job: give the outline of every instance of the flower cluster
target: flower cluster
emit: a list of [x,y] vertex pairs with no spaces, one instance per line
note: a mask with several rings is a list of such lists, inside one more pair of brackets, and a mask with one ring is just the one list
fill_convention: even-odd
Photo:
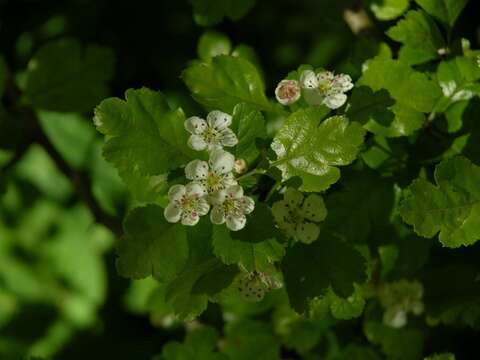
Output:
[[317,223],[323,221],[327,215],[327,211],[323,200],[321,196],[315,194],[311,194],[304,200],[303,194],[299,191],[289,187],[284,194],[284,199],[273,204],[272,210],[277,226],[290,238],[305,243],[311,243],[317,239],[320,233],[320,229]]
[[238,277],[236,281],[236,285],[237,289],[244,299],[248,301],[261,301],[266,293],[272,290],[280,288],[283,284],[271,275],[264,272],[254,271],[242,274]]
[[324,105],[332,109],[336,109],[344,105],[347,99],[346,93],[354,87],[350,76],[343,74],[335,75],[329,71],[321,71],[317,73],[311,70],[304,70],[301,75],[299,82],[295,80],[281,80],[275,91],[276,99],[283,105],[289,105],[295,103],[303,95],[306,102],[311,105]]
[[191,133],[188,144],[191,148],[198,151],[207,150],[209,154],[209,161],[193,160],[185,166],[185,177],[192,182],[186,185],[173,185],[168,192],[169,203],[164,212],[166,220],[173,223],[180,221],[184,225],[192,226],[197,224],[201,216],[207,215],[211,208],[210,216],[211,222],[215,224],[225,224],[230,230],[235,231],[241,230],[246,225],[246,215],[254,210],[254,202],[252,198],[244,196],[242,187],[238,185],[233,173],[235,165],[235,157],[230,153],[223,150],[223,146],[235,146],[238,142],[236,135],[229,127],[232,122],[231,115],[218,111],[212,111],[208,115],[206,120],[196,117],[191,117],[185,121],[185,129]]
[[403,279],[382,286],[379,291],[379,298],[380,302],[385,309],[383,321],[386,325],[396,328],[401,328],[407,324],[407,316],[409,312],[418,315],[422,314],[424,310],[424,305],[422,300],[423,296],[423,285],[417,281],[410,281]]

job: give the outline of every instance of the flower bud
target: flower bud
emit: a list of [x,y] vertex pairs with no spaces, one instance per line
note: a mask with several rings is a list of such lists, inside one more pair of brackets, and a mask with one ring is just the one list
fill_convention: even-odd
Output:
[[296,80],[281,80],[277,87],[275,91],[276,99],[283,105],[289,105],[294,103],[300,98],[301,94],[300,86]]
[[234,171],[238,174],[240,175],[245,173],[248,170],[248,166],[245,160],[243,159],[236,159],[234,165]]

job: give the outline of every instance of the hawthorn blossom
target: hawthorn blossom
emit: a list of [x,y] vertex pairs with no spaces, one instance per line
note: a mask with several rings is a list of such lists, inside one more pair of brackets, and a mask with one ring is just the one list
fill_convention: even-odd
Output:
[[185,186],[183,185],[175,185],[171,187],[168,193],[169,204],[164,211],[164,216],[168,222],[175,223],[181,220],[181,224],[192,226],[198,223],[200,216],[206,215],[210,209],[210,205],[204,197],[206,193],[204,188],[200,184],[194,183],[190,183]]
[[316,74],[311,70],[305,70],[301,75],[300,82],[303,89],[305,100],[311,105],[324,105],[332,109],[336,109],[342,106],[347,101],[347,96],[345,93],[352,89],[353,85],[351,77],[345,74],[334,75],[331,71],[323,71]]
[[275,94],[277,101],[284,105],[290,105],[296,102],[300,98],[301,94],[301,90],[298,81],[294,80],[281,80],[275,90]]
[[311,194],[304,200],[303,194],[299,191],[289,187],[284,194],[284,199],[273,204],[272,208],[272,212],[278,227],[289,237],[304,243],[311,243],[317,239],[320,232],[320,228],[316,223],[323,221],[327,213],[323,200],[319,195]]
[[209,161],[194,160],[187,164],[185,168],[185,172],[186,178],[200,184],[205,190],[208,195],[212,195],[216,192],[237,184],[237,183],[232,172],[235,163],[235,159],[233,155],[223,150],[218,149],[211,152]]
[[193,150],[200,151],[206,150],[210,151],[224,147],[230,147],[234,146],[239,142],[235,134],[229,127],[232,122],[232,118],[229,114],[216,110],[209,112],[206,120],[196,116],[187,119],[184,124],[186,130],[192,134],[188,140],[188,144]]
[[237,289],[244,298],[245,300],[252,301],[261,301],[266,293],[271,290],[280,288],[283,285],[269,274],[264,272],[254,271],[252,272],[248,272],[243,274],[238,277],[236,283]]
[[237,231],[243,229],[247,221],[246,214],[250,214],[254,210],[255,204],[253,199],[244,195],[243,189],[240,185],[236,185],[217,192],[211,199],[213,207],[210,216],[211,222],[218,225],[226,223],[227,228],[233,231]]

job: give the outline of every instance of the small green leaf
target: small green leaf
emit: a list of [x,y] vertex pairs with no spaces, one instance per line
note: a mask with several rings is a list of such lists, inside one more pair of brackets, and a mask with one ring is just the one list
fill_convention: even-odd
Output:
[[103,152],[106,159],[114,165],[119,171],[120,175],[129,186],[140,187],[146,185],[154,187],[166,180],[160,176],[186,163],[191,159],[198,157],[194,151],[187,147],[188,134],[184,127],[185,115],[181,109],[170,110],[164,97],[161,93],[143,88],[138,90],[129,89],[126,93],[126,101],[116,98],[110,98],[103,101],[95,110],[94,122],[98,130],[106,136],[106,141]]
[[280,359],[280,344],[275,338],[272,329],[266,324],[259,321],[247,319],[242,319],[237,321],[228,322],[225,328],[226,337],[226,341],[222,350],[231,360],[259,359],[266,360],[276,360]]
[[195,22],[200,25],[205,26],[209,26],[218,24],[226,17],[235,21],[245,16],[255,4],[255,0],[224,0],[220,2],[213,0],[192,0],[193,9]]
[[340,171],[336,166],[348,165],[355,160],[360,146],[362,145],[365,132],[361,125],[355,122],[351,123],[344,116],[334,116],[320,123],[322,117],[321,110],[314,108],[304,109],[291,114],[276,135],[272,143],[272,148],[279,158],[274,163],[282,172],[285,180],[295,176],[301,177],[303,183],[299,190],[308,191],[323,191],[340,179]]
[[354,89],[350,99],[350,105],[347,111],[347,116],[350,120],[359,122],[363,125],[370,123],[376,123],[383,126],[388,127],[394,119],[394,113],[388,108],[395,104],[395,100],[392,99],[388,91],[384,89],[374,92],[368,86],[361,86]]
[[469,0],[415,0],[422,8],[445,25],[451,28],[455,23],[458,17],[465,7]]
[[442,354],[437,354],[431,355],[425,358],[425,360],[456,360],[456,358],[454,354],[450,353],[440,353]]
[[163,360],[187,360],[191,359],[204,360],[226,360],[226,356],[215,351],[218,339],[218,335],[214,328],[208,327],[202,327],[192,331],[192,332],[187,333],[184,343],[181,343],[174,341],[167,343],[163,348],[161,358]]
[[396,25],[387,31],[387,35],[391,38],[403,44],[399,54],[399,59],[410,65],[417,65],[437,59],[440,55],[438,50],[445,47],[445,43],[439,30],[435,22],[424,12],[420,10],[416,11],[412,10],[407,13],[404,19],[400,20]]
[[130,212],[125,221],[124,225],[126,236],[118,243],[118,249],[117,270],[123,276],[135,279],[143,278],[152,275],[161,280],[167,280],[171,279],[182,270],[186,262],[188,255],[188,249],[187,238],[185,229],[182,225],[167,223],[163,215],[163,209],[154,205],[150,205],[145,207],[137,208]]
[[413,226],[416,233],[429,239],[440,232],[439,239],[444,246],[453,248],[474,244],[480,237],[480,168],[464,157],[457,157],[443,161],[437,166],[435,172],[435,185],[421,178],[415,180],[405,191],[405,196],[401,204],[400,212],[405,222]]
[[221,55],[212,59],[212,62],[194,62],[183,72],[182,77],[187,86],[190,90],[195,100],[210,110],[217,109],[232,114],[234,107],[238,104],[244,102],[260,110],[272,111],[273,105],[269,103],[265,95],[265,88],[262,80],[255,66],[243,58],[234,56]]
[[229,38],[225,35],[221,33],[214,31],[207,31],[200,37],[197,51],[200,58],[205,61],[208,61],[212,58],[219,55],[226,55],[230,54],[231,50],[231,43]]
[[233,116],[231,129],[236,133],[239,142],[236,146],[234,154],[237,159],[244,159],[248,164],[252,164],[255,161],[259,154],[256,144],[256,139],[261,138],[262,139],[266,137],[265,124],[264,118],[260,111],[257,110],[253,107],[247,104],[237,104],[233,111]]
[[95,105],[109,94],[107,83],[112,77],[114,72],[114,55],[110,49],[93,45],[89,45],[84,48],[75,40],[68,39],[50,43],[41,48],[29,62],[26,74],[25,96],[35,107],[40,109],[64,112],[90,112]]
[[365,85],[370,87],[374,92],[384,89],[388,91],[390,95],[396,102],[390,109],[394,114],[395,118],[390,126],[386,127],[374,122],[367,123],[366,128],[378,135],[393,137],[409,135],[421,128],[425,120],[425,113],[431,112],[442,95],[441,88],[424,74],[413,70],[410,66],[400,61],[382,58],[376,58],[368,63],[368,68],[357,82],[357,86]]
[[269,268],[273,262],[278,261],[285,255],[285,248],[273,239],[271,239],[274,235],[272,234],[269,240],[265,239],[260,242],[249,242],[242,239],[234,238],[236,232],[231,232],[223,225],[221,226],[214,226],[213,231],[213,250],[216,256],[224,263],[228,265],[237,264],[241,265],[249,271],[257,270],[262,271]]
[[377,18],[377,19],[385,21],[392,20],[400,16],[407,10],[409,6],[410,0],[370,0],[370,8]]
[[309,245],[298,243],[288,251],[282,263],[282,268],[284,276],[286,289],[292,306],[297,312],[302,313],[307,309],[308,302],[316,297],[325,295],[331,285],[335,293],[342,297],[350,297],[354,291],[354,283],[363,283],[366,279],[365,258],[351,246],[339,239],[324,233],[319,240]]
[[217,294],[222,290],[228,287],[233,281],[235,277],[238,273],[238,267],[233,265],[229,266],[226,266],[218,262],[218,266],[214,268],[209,272],[201,276],[195,283],[192,289],[192,293],[197,294],[206,294],[210,296],[213,296]]

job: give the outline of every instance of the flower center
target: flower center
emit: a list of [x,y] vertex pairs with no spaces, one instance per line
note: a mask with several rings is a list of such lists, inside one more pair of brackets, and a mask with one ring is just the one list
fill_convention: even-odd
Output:
[[183,196],[180,202],[181,204],[181,208],[186,212],[193,212],[196,210],[196,206],[197,200],[196,196]]
[[214,143],[217,139],[219,135],[219,132],[215,129],[212,127],[208,127],[203,134],[203,136],[204,140],[208,143]]
[[224,209],[225,213],[231,216],[240,213],[240,211],[237,205],[237,201],[234,199],[226,199],[223,204]]
[[330,81],[326,80],[320,82],[318,87],[319,91],[323,93],[327,93],[330,90],[331,86],[331,85]]
[[214,172],[209,172],[209,173],[206,180],[206,184],[207,190],[209,193],[220,190],[222,187],[222,177]]

